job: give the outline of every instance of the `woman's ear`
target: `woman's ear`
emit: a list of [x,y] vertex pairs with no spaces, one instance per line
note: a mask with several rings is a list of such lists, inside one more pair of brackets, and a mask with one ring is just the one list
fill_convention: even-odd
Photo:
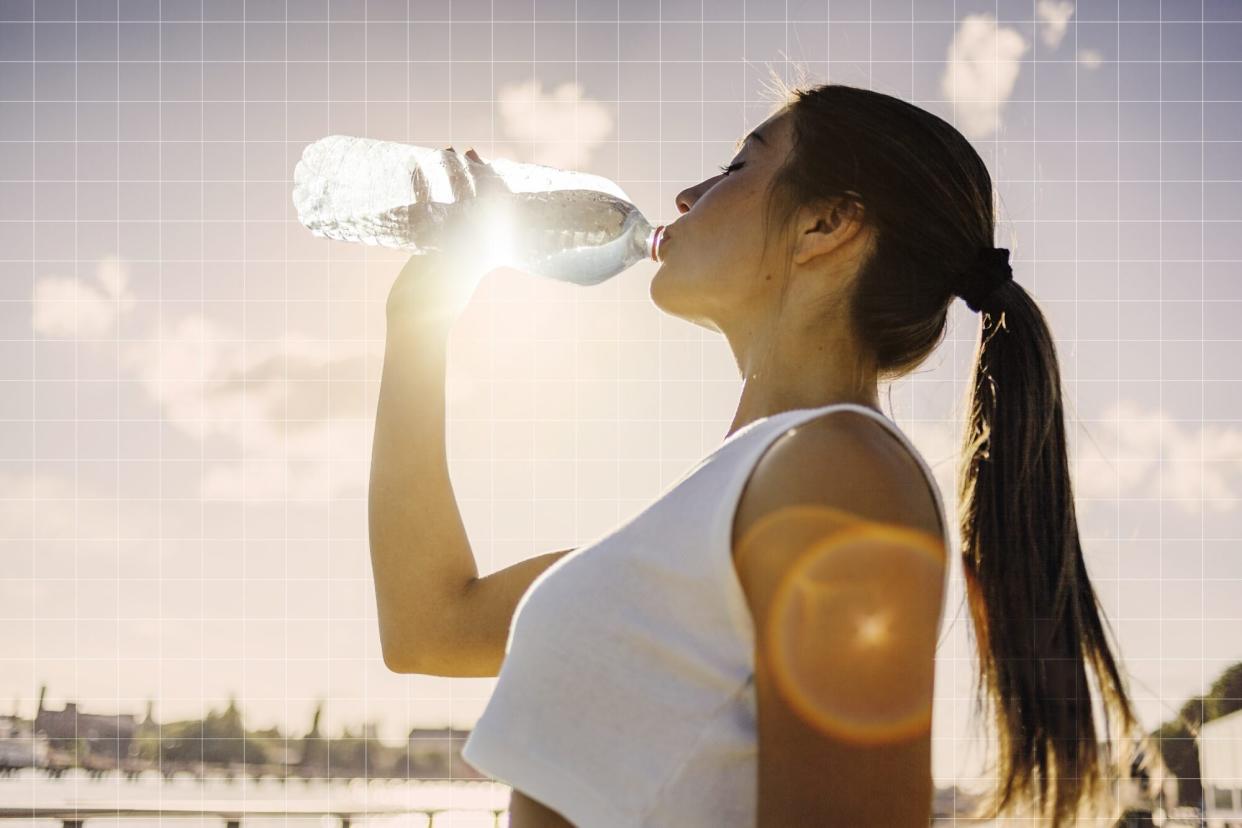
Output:
[[838,198],[812,208],[803,207],[798,214],[793,264],[803,265],[819,256],[833,252],[854,237],[862,228],[862,206],[857,201]]

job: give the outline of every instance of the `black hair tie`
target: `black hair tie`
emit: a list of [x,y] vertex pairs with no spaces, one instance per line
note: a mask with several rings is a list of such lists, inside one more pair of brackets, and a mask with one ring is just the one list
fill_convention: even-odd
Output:
[[964,299],[972,311],[979,312],[990,294],[1000,286],[1012,279],[1012,269],[1008,261],[1010,251],[1005,248],[989,248],[980,250],[971,266],[964,272],[959,275],[958,285],[954,293]]

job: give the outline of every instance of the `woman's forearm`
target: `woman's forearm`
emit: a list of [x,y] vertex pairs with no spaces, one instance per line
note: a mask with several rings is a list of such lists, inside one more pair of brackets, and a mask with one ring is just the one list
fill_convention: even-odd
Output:
[[445,437],[445,390],[448,326],[401,317],[389,319],[372,451],[368,506],[370,549],[384,662],[396,672],[419,672],[418,665],[434,658],[434,649],[451,638],[456,609],[466,588],[479,574],[454,494],[448,471]]

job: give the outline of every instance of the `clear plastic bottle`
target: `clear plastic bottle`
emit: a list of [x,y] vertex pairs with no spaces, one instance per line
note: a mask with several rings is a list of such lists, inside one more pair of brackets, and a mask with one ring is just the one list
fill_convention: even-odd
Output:
[[430,250],[466,251],[493,266],[506,265],[551,278],[587,286],[603,282],[645,258],[658,261],[664,226],[653,227],[617,184],[601,176],[499,158],[479,163],[453,151],[334,134],[308,145],[294,171],[293,201],[300,221],[316,236],[423,252]]

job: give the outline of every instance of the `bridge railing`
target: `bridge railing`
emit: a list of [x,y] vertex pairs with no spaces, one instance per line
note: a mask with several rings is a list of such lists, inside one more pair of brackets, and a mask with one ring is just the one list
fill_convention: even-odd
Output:
[[443,813],[481,812],[491,814],[493,828],[500,828],[500,816],[508,811],[504,808],[437,808],[382,805],[353,807],[337,807],[315,804],[274,802],[268,803],[200,802],[156,803],[145,802],[122,805],[117,804],[38,806],[19,807],[0,804],[0,821],[19,819],[59,820],[63,828],[83,828],[86,819],[132,817],[157,820],[163,817],[219,818],[226,828],[241,828],[247,818],[295,817],[326,817],[336,819],[341,828],[350,828],[356,822],[372,817],[407,815],[424,815],[427,819],[426,828],[434,828],[436,815]]

